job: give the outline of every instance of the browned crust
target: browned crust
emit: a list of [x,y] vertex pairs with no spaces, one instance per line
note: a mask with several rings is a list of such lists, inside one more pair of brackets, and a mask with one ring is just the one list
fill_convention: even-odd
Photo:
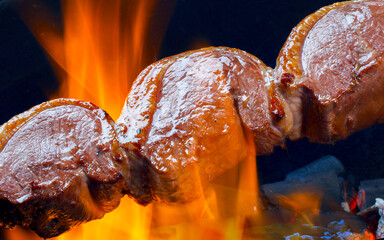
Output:
[[[253,55],[245,51],[234,48],[224,47],[218,47],[215,49],[214,47],[212,50],[224,52],[231,52],[248,57],[254,61],[257,65],[261,72],[264,79],[264,85],[266,89],[267,93],[267,98],[269,109],[268,113],[269,125],[264,128],[260,129],[253,129],[242,121],[242,124],[249,129],[244,129],[244,132],[248,131],[252,132],[255,144],[256,150],[256,155],[265,155],[272,154],[275,147],[283,145],[285,140],[285,134],[286,130],[284,125],[286,118],[285,106],[280,96],[276,91],[275,85],[273,82],[273,74],[272,69],[266,66],[260,59]],[[277,110],[281,115],[277,117],[275,110]],[[238,109],[237,109],[240,119],[242,117]]]
[[[286,118],[278,123],[279,128],[283,132],[285,136],[293,140],[297,140],[303,136],[302,132],[303,128],[303,109],[305,110],[303,105],[308,102],[307,95],[299,85],[302,81],[301,52],[306,36],[319,19],[326,15],[330,11],[353,1],[348,1],[346,2],[340,2],[320,8],[320,9],[304,18],[301,22],[294,27],[280,51],[274,71],[274,80],[273,87],[280,98],[283,99],[281,102],[286,110]],[[287,84],[281,82],[283,75],[288,73],[289,74],[293,74],[293,81]]]
[[[198,52],[211,53],[226,52],[230,52],[250,58],[259,68],[262,72],[265,82],[265,86],[267,90],[269,105],[271,106],[273,101],[281,105],[283,105],[282,101],[277,93],[276,93],[274,85],[272,81],[272,70],[268,67],[259,59],[253,55],[239,49],[226,47],[208,47],[200,49],[188,51],[162,59],[152,64],[142,71],[136,79],[126,100],[125,106],[130,102],[133,102],[132,94],[137,94],[137,90],[144,81],[148,82],[148,78],[150,78],[151,84],[156,87],[156,91],[152,94],[151,105],[147,111],[143,112],[141,118],[145,115],[152,116],[156,108],[157,101],[161,90],[158,86],[159,82],[170,65],[171,65],[179,59]],[[272,153],[275,146],[282,145],[284,142],[284,137],[281,133],[285,130],[275,126],[274,122],[275,114],[269,113],[270,126],[264,134],[260,131],[253,133],[256,141],[256,145],[260,145],[257,151],[257,155],[264,155]],[[131,143],[126,143],[121,137],[120,140],[121,144],[126,148],[133,151],[138,152],[140,151],[140,146],[145,143],[150,129],[153,118],[150,117],[147,126],[148,127],[140,128],[140,133],[137,133],[138,141],[133,144]],[[117,128],[120,133],[128,131],[129,126],[124,126],[124,120],[121,116],[117,122]],[[273,144],[265,144],[262,142],[271,142],[271,140],[266,138],[266,136],[273,136]],[[158,74],[153,77],[153,72],[160,69],[162,70],[154,74]],[[284,122],[284,119],[280,119],[279,122]],[[124,106],[122,117],[124,114],[125,108]]]
[[[328,12],[332,10],[356,1],[346,1],[344,2],[340,2],[327,6],[321,8],[315,12],[309,15],[305,18],[297,25],[293,28],[289,36],[280,51],[279,55],[277,59],[277,72],[281,73],[288,72],[292,73],[296,76],[295,80],[301,79],[302,74],[302,70],[300,58],[303,43],[306,37],[309,32],[319,19],[326,15]],[[292,87],[296,85],[296,80],[291,86]]]
[[[45,110],[54,108],[56,107],[72,105],[72,106],[81,107],[90,111],[98,117],[101,121],[110,126],[112,142],[110,142],[111,146],[110,150],[115,158],[111,159],[116,164],[115,166],[122,171],[127,167],[127,157],[125,152],[121,149],[115,133],[113,119],[103,110],[91,103],[74,99],[59,98],[39,104],[24,112],[11,118],[11,119],[0,127],[0,152],[15,133],[36,116]],[[123,189],[120,185],[123,178],[127,181],[130,177],[125,171],[123,177],[121,173],[114,174],[108,180],[96,178],[92,178],[93,186],[93,190],[100,193],[102,188],[113,188],[115,187]],[[101,202],[105,201],[107,202],[114,201],[108,196],[103,196],[103,199],[94,199]],[[109,211],[116,207],[104,206]]]
[[[296,139],[304,135],[312,141],[326,143],[345,138],[352,133],[366,127],[378,122],[382,122],[380,117],[372,116],[375,114],[380,115],[379,110],[375,109],[368,111],[369,107],[366,107],[360,111],[355,110],[351,103],[348,99],[355,99],[354,104],[367,104],[372,101],[367,100],[356,85],[352,85],[349,89],[341,92],[337,95],[332,96],[332,101],[318,99],[317,92],[306,84],[311,80],[304,73],[301,59],[304,43],[308,35],[319,20],[326,16],[329,12],[347,5],[356,3],[372,2],[369,0],[358,0],[356,1],[348,1],[336,3],[322,8],[305,18],[293,29],[280,52],[275,71],[275,80],[279,91],[288,102],[296,98],[300,99],[300,106],[296,107],[297,111],[300,115],[295,115],[297,123],[293,132],[296,136],[288,136],[292,139]],[[287,87],[281,87],[279,81],[283,74],[287,73],[292,73],[295,77],[294,81]],[[361,100],[356,100],[356,96],[360,94]],[[376,96],[377,102],[381,98]],[[371,74],[367,68],[367,74]]]
[[[95,105],[91,103],[74,99],[60,98],[42,103],[20,114],[15,116],[1,126],[0,127],[0,153],[7,143],[13,136],[20,129],[32,119],[39,114],[48,109],[64,106],[74,106],[83,108],[89,110],[99,118],[101,122],[110,126],[111,135],[109,136],[113,140],[110,142],[111,146],[110,150],[115,158],[111,159],[116,165],[116,167],[125,169],[127,164],[127,157],[125,152],[120,147],[114,128],[114,121],[106,112]],[[105,187],[113,187],[124,178],[130,178],[129,174],[124,172],[124,176],[120,173],[112,175],[108,180],[96,178],[92,178],[94,191],[100,192],[99,190]],[[104,196],[104,200],[111,201],[110,196]],[[118,171],[124,171],[123,169]]]
[[57,191],[53,196],[46,196],[43,194],[34,195],[22,201],[15,201],[6,196],[0,196],[0,208],[3,212],[0,218],[0,227],[4,227],[9,228],[16,224],[31,228],[41,237],[48,238],[55,236],[82,222],[102,217],[107,212],[111,211],[117,207],[119,203],[130,177],[129,172],[126,171],[127,159],[126,153],[120,147],[114,129],[114,122],[110,116],[104,111],[91,103],[73,99],[66,99],[62,98],[45,102],[32,108],[27,111],[16,116],[0,127],[0,153],[16,132],[41,113],[56,107],[69,106],[79,107],[91,112],[96,118],[100,120],[103,128],[106,127],[103,133],[108,134],[109,143],[108,150],[112,152],[112,156],[110,160],[114,162],[114,174],[107,179],[96,177],[92,177],[85,173],[79,175],[63,190]]
[[60,98],[52,100],[40,104],[20,114],[13,117],[7,122],[0,126],[0,152],[6,144],[18,130],[24,126],[28,121],[45,110],[56,107],[68,105],[80,106],[81,107],[89,110],[93,112],[100,119],[105,122],[106,122],[112,126],[114,126],[114,122],[110,116],[104,111],[95,105],[89,102],[82,101],[74,99]]
[[[148,139],[152,127],[153,115],[157,107],[159,97],[162,95],[160,83],[165,74],[172,64],[183,58],[189,58],[190,55],[197,54],[220,56],[224,54],[229,54],[240,58],[257,67],[260,72],[260,80],[256,80],[261,86],[254,91],[263,91],[263,99],[266,103],[265,116],[265,124],[258,123],[254,124],[243,121],[237,105],[238,101],[236,93],[230,93],[232,103],[238,120],[241,125],[243,137],[252,135],[255,142],[257,154],[268,154],[272,152],[274,147],[283,143],[284,137],[281,133],[280,129],[276,128],[273,115],[268,107],[270,102],[274,102],[277,106],[281,108],[280,99],[276,94],[271,83],[272,81],[272,70],[256,57],[244,51],[237,49],[225,47],[210,47],[189,51],[157,61],[142,71],[135,81],[126,101],[123,111],[116,124],[120,142],[125,148],[135,152],[137,155],[143,158],[133,158],[132,166],[137,166],[143,170],[144,176],[149,182],[149,187],[148,191],[143,191],[141,197],[138,188],[134,185],[129,194],[139,199],[140,204],[145,202],[151,194],[157,201],[178,202],[185,202],[190,201],[202,194],[202,189],[198,187],[199,183],[192,183],[192,179],[199,179],[203,182],[207,182],[209,178],[214,178],[215,174],[209,171],[205,165],[198,162],[191,162],[184,166],[180,166],[176,163],[169,167],[169,171],[165,172],[150,163],[149,156],[145,152],[148,148],[144,147]],[[180,171],[187,172],[186,178],[180,178],[176,173]],[[187,190],[180,191],[181,184]],[[140,112],[132,111],[132,109],[140,109]],[[194,173],[200,177],[193,177]],[[237,91],[234,87],[231,91]],[[143,108],[138,105],[144,104]]]

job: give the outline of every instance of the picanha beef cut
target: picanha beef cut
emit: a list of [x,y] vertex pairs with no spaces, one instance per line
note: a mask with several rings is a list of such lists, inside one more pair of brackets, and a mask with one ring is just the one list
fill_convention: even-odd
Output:
[[295,80],[284,91],[288,93],[301,92],[302,109],[302,134],[312,141],[321,142],[329,142],[345,138],[352,133],[377,123],[383,123],[384,117],[384,1],[348,1],[325,7],[310,15],[294,28],[280,53],[276,71],[276,79],[279,80],[283,74],[294,74]]
[[251,150],[250,141],[255,140],[257,154],[271,153],[274,146],[281,144],[284,138],[279,128],[274,125],[275,114],[270,112],[269,98],[275,98],[276,111],[281,111],[279,118],[285,118],[277,95],[268,87],[271,76],[270,70],[257,58],[243,51],[227,48],[206,48],[166,58],[151,65],[141,73],[133,85],[117,124],[119,140],[124,147],[146,158],[146,167],[150,177],[149,182],[152,197],[169,202],[187,202],[202,194],[202,189],[214,178],[249,156]]
[[328,142],[344,138],[356,131],[384,121],[384,1],[348,1],[323,8],[306,18],[294,28],[279,55],[276,69],[268,68],[257,58],[241,50],[222,47],[201,49],[166,58],[147,67],[138,77],[132,87],[116,125],[105,112],[92,104],[74,100],[60,99],[47,102],[13,118],[0,128],[0,225],[4,227],[19,225],[31,228],[43,237],[53,237],[82,222],[99,218],[116,207],[124,193],[144,205],[153,201],[174,202],[188,202],[202,195],[204,189],[210,181],[252,154],[262,155],[271,153],[274,147],[283,144],[285,138],[296,139],[307,136],[311,141]]
[[28,111],[13,118],[0,128],[0,219],[0,224],[4,227],[9,227],[15,224],[30,228],[43,238],[53,237],[82,222],[103,217],[103,215],[117,207],[124,191],[126,178],[127,156],[120,147],[115,135],[114,122],[104,111],[89,103],[65,99],[58,99],[37,106]]

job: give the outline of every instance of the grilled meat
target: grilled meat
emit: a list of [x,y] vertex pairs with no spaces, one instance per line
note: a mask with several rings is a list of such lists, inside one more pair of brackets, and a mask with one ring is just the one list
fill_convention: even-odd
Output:
[[119,148],[114,129],[114,123],[106,113],[92,104],[75,100],[57,99],[37,106],[28,111],[13,118],[0,128],[0,169],[1,173],[0,184],[0,224],[4,227],[10,227],[16,224],[30,228],[43,238],[47,238],[55,236],[82,222],[102,217],[106,213],[117,207],[124,191],[126,175],[126,168],[127,154]]
[[[267,87],[271,76],[266,66],[253,56],[242,51],[228,48],[207,48],[170,57],[153,64],[143,71],[134,83],[125,104],[122,114],[117,122],[119,141],[126,148],[136,152],[146,159],[148,169],[152,196],[168,202],[186,202],[199,196],[207,183],[248,156],[250,149],[250,139],[254,138],[258,155],[272,152],[273,147],[282,143],[283,135],[274,125],[269,102],[273,91]],[[281,105],[276,98],[276,105]]]
[[290,92],[302,92],[302,125],[302,134],[312,141],[321,142],[329,142],[345,138],[354,132],[384,121],[384,40],[384,1],[352,1],[339,3],[323,8],[304,19],[300,24],[295,27],[281,51],[278,60],[276,75],[278,81],[283,74],[291,73],[295,76],[294,80],[285,91]]
[[325,7],[303,20],[292,32],[280,53],[276,69],[272,70],[255,57],[240,50],[222,47],[201,49],[166,58],[147,67],[138,77],[132,87],[116,125],[105,112],[93,105],[75,100],[59,99],[42,104],[12,119],[0,128],[0,210],[0,225],[7,227],[18,224],[31,228],[43,237],[53,237],[82,222],[101,217],[107,212],[114,209],[123,195],[127,194],[143,205],[153,201],[176,202],[188,202],[202,195],[206,185],[216,177],[253,153],[260,155],[272,153],[274,147],[282,144],[285,138],[297,139],[306,136],[312,141],[328,142],[344,138],[356,131],[384,120],[384,66],[383,62],[384,44],[384,1],[350,1]]

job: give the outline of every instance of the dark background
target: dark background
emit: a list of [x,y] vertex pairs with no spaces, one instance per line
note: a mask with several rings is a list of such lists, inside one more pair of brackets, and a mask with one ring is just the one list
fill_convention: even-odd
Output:
[[[169,21],[162,44],[153,48],[158,52],[152,61],[188,50],[209,45],[216,46],[227,46],[242,49],[258,57],[267,65],[273,67],[281,47],[293,27],[309,14],[324,6],[336,1],[297,0],[293,1],[279,0],[178,0],[159,0],[152,21],[152,38],[156,38],[156,29],[160,22]],[[20,18],[15,9],[22,6],[32,17],[45,14],[38,6],[44,5],[54,13],[55,18],[51,25],[57,28],[61,29],[61,7],[59,1],[47,0],[34,1],[30,0],[0,0],[0,125],[13,116],[26,110],[35,105],[47,100],[47,95],[55,91],[59,85],[51,66],[48,58]],[[288,141],[285,149],[278,148],[272,156],[258,157],[259,176],[261,183],[271,182],[283,179],[286,173],[310,162],[324,155],[333,154],[341,160],[346,168],[348,173],[357,180],[383,177],[384,163],[384,128],[380,126],[374,126],[369,129],[358,133],[345,140],[332,145],[313,144],[304,139],[299,141],[293,142]],[[160,42],[158,38],[153,42]]]

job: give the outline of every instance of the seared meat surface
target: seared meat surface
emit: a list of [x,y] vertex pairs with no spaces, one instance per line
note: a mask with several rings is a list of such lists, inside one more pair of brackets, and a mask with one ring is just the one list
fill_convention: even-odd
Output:
[[255,140],[257,154],[271,153],[273,147],[282,143],[283,137],[280,131],[273,125],[273,117],[270,113],[269,99],[271,94],[267,86],[270,76],[267,68],[256,58],[242,51],[228,48],[208,48],[189,52],[164,59],[150,66],[142,72],[134,84],[125,104],[122,114],[117,122],[119,139],[120,143],[127,149],[135,151],[140,155],[146,158],[150,178],[151,194],[155,197],[167,202],[185,202],[200,196],[207,183],[248,156],[251,150],[252,135]]
[[125,153],[119,147],[111,118],[102,110],[89,103],[72,100],[58,99],[37,106],[28,111],[13,118],[0,128],[0,168],[1,172],[0,185],[0,225],[8,227],[16,224],[31,228],[41,237],[46,238],[55,236],[82,222],[102,217],[106,213],[117,207],[124,190],[125,181],[124,170],[127,159]]
[[384,120],[384,40],[384,1],[357,1],[339,3],[323,8],[306,18],[293,30],[280,54],[277,70],[277,77],[288,71],[296,76],[295,81],[289,88],[294,89],[302,88],[303,115],[302,130],[304,135],[313,141],[322,142],[328,142],[345,138],[352,133]]
[[58,99],[37,106],[26,112],[15,117],[0,127],[0,226],[10,227],[16,224],[31,228],[42,237],[53,237],[82,222],[98,218],[117,207],[122,196],[126,194],[144,205],[156,200],[168,203],[191,201],[201,195],[208,183],[252,154],[262,155],[271,153],[274,147],[283,144],[286,137],[296,139],[306,136],[312,141],[329,142],[347,137],[351,133],[384,120],[384,1],[351,1],[336,4],[323,8],[309,16],[293,29],[279,56],[276,69],[268,68],[257,58],[243,51],[222,47],[201,49],[166,58],[147,67],[138,77],[132,87],[116,125],[104,111],[91,104],[74,100]]

